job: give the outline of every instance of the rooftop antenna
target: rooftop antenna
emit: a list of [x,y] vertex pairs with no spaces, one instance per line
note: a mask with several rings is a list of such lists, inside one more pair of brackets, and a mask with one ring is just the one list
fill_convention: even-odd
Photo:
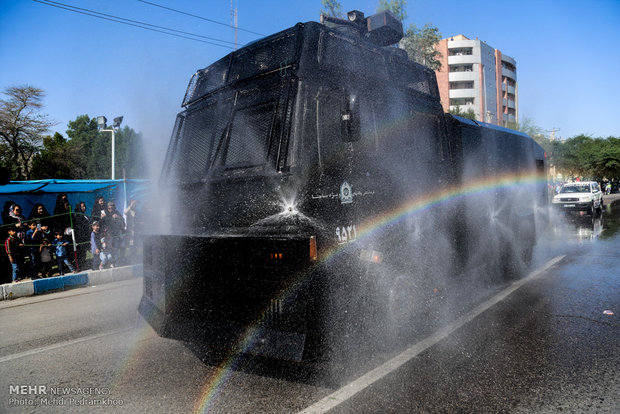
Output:
[[231,0],[231,26],[234,30],[234,37],[235,51],[238,47],[238,39],[237,35],[238,31],[237,32],[238,24],[238,12],[237,8],[233,6],[233,0]]

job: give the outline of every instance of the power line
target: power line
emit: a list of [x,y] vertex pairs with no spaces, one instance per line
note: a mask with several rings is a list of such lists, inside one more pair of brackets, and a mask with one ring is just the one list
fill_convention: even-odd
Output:
[[[146,29],[153,28],[160,29],[168,31],[202,38],[224,43],[235,44],[232,42],[226,41],[192,33],[169,28],[138,21],[124,18],[103,13],[88,9],[81,8],[49,0],[33,0],[40,3],[52,6],[57,7],[83,14],[86,14],[91,16],[139,27]],[[174,33],[161,32],[168,34],[172,34]],[[192,40],[198,40],[196,39],[188,38]],[[189,38],[184,36],[179,36],[182,37]],[[160,32],[162,31],[156,30],[154,30]],[[80,11],[86,12],[82,13]]]
[[[181,14],[197,18],[202,20],[221,25],[228,27],[231,27],[231,25],[210,19],[200,16],[189,13],[161,5],[144,0],[138,0],[138,1],[157,7],[171,11]],[[267,36],[264,34],[237,27],[235,29],[245,32],[261,36]]]
[[226,41],[192,33],[169,28],[129,19],[124,18],[103,13],[88,9],[81,8],[49,0],[32,0],[39,3],[50,6],[101,19],[123,24],[173,36],[187,39],[209,44],[234,49],[230,46],[194,38],[197,37],[224,43],[235,44],[232,42]]

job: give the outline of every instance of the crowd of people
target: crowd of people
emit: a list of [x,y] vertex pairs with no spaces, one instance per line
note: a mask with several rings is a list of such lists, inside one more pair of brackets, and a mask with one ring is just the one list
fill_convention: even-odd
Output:
[[17,282],[27,278],[35,279],[90,269],[95,270],[135,263],[139,258],[138,254],[139,238],[143,224],[139,213],[137,200],[132,199],[122,214],[117,208],[114,201],[106,201],[104,197],[97,197],[89,215],[85,202],[79,201],[72,210],[67,194],[58,194],[52,215],[41,203],[35,204],[27,219],[20,205],[11,201],[6,202],[2,211],[2,224],[0,228],[0,237],[4,242],[4,253],[0,262],[0,272],[3,284],[10,273],[12,282]]

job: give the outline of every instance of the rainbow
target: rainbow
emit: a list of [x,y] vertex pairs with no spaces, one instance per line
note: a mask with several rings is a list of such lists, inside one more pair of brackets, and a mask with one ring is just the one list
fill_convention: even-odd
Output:
[[[538,174],[523,175],[508,174],[474,181],[464,185],[447,188],[413,198],[400,206],[377,216],[363,224],[357,229],[357,241],[365,238],[408,217],[441,205],[464,198],[493,192],[499,189],[508,189],[531,185],[547,185],[546,176]],[[262,315],[243,333],[238,342],[240,351],[233,352],[217,367],[215,372],[204,385],[194,406],[196,413],[205,413],[211,411],[223,386],[231,376],[242,354],[250,349],[257,340],[261,325],[267,313],[266,308]],[[277,295],[277,299],[285,299],[297,290],[308,274],[300,274],[293,278],[291,284]],[[347,246],[343,245],[338,245],[320,256],[319,263],[326,263],[331,260]]]

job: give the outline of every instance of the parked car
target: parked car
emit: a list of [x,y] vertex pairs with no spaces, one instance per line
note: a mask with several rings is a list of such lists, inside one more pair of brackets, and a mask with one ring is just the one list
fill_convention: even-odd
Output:
[[596,210],[602,210],[603,204],[602,192],[598,183],[593,181],[587,181],[583,182],[567,183],[563,185],[558,194],[554,196],[552,204],[556,209],[567,211],[585,211],[591,214]]

